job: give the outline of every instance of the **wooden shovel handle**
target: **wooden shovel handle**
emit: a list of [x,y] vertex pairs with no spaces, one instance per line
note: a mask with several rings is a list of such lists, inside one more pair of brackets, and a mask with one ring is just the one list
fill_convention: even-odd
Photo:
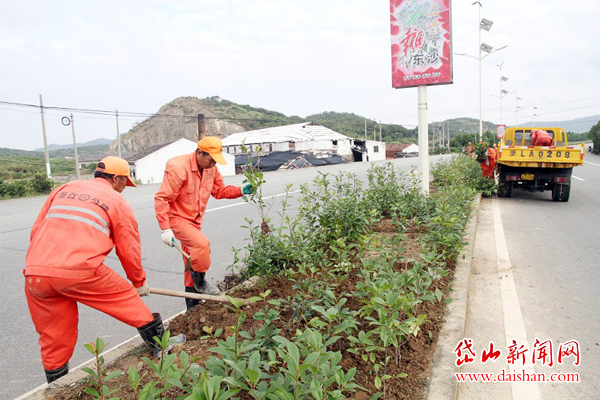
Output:
[[[195,293],[191,293],[171,290],[159,288],[154,288],[150,287],[150,293],[164,295],[166,296],[179,297],[200,300],[215,301],[219,302],[230,303],[226,296],[219,296],[203,294]],[[249,301],[245,299],[235,299],[240,300],[245,304],[249,304]]]
[[175,243],[174,247],[187,259],[190,260],[191,258],[191,256],[186,253],[181,247],[179,243]]

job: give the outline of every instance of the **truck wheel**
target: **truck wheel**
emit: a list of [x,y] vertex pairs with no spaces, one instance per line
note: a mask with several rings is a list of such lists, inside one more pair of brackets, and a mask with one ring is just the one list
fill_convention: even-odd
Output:
[[559,185],[563,188],[561,188],[561,192],[560,201],[563,202],[568,202],[570,194],[570,185]]
[[498,197],[503,197],[510,198],[512,194],[512,183],[502,182],[498,184]]
[[497,193],[500,198],[506,197],[506,187],[505,183],[499,183],[498,186],[498,191]]
[[568,202],[570,194],[570,185],[555,184],[555,185],[552,190],[552,201]]
[[512,196],[512,192],[513,184],[512,182],[510,183],[505,183],[505,193],[507,198],[511,198]]
[[562,185],[556,184],[555,183],[552,189],[552,200],[555,201],[559,201],[560,193],[560,186]]

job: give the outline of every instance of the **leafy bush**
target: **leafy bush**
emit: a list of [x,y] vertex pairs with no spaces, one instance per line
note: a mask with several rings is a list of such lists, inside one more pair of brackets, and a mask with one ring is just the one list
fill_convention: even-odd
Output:
[[28,186],[26,181],[4,182],[0,180],[0,197],[7,198],[14,198],[21,197],[25,196],[28,190]]
[[52,190],[53,186],[53,181],[49,179],[45,176],[38,173],[30,182],[32,188],[35,193],[43,194],[48,193]]

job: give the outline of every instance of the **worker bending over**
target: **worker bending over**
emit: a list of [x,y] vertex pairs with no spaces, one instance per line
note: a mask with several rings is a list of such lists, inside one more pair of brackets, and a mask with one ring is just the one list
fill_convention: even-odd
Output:
[[551,136],[544,130],[534,129],[531,133],[532,145],[535,146],[551,146],[553,140]]
[[[209,239],[201,232],[201,226],[207,203],[211,195],[217,199],[234,199],[246,194],[253,194],[253,189],[249,183],[242,188],[237,186],[226,186],[216,164],[226,165],[226,161],[222,153],[222,143],[219,138],[207,136],[198,142],[198,149],[192,153],[174,157],[167,161],[164,178],[155,198],[155,210],[163,242],[172,247],[177,239],[181,242],[183,250],[192,257],[191,270],[184,270],[185,292],[215,295],[220,291],[208,282],[205,275],[211,264]],[[198,300],[186,299],[187,310],[198,304]]]
[[[137,329],[146,343],[156,349],[158,345],[153,339],[154,335],[161,337],[165,330],[159,313],[151,313],[140,297],[149,294],[145,272],[141,264],[140,238],[137,223],[131,208],[120,193],[127,186],[136,186],[131,178],[127,160],[110,156],[99,162],[94,179],[73,181],[56,188],[45,202],[32,228],[29,248],[26,256],[25,281],[25,291],[29,310],[39,338],[43,366],[49,383],[68,373],[68,362],[73,353],[78,337],[78,302],[97,309]],[[104,264],[105,257],[115,248],[130,283]]]

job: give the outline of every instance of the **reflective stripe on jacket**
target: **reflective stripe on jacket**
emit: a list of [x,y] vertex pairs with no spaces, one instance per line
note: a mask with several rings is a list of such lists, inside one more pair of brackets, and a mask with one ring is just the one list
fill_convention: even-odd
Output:
[[164,178],[160,187],[155,196],[155,211],[159,225],[162,230],[170,228],[169,216],[178,216],[200,224],[201,224],[207,203],[211,195],[217,199],[227,198],[234,199],[242,196],[241,188],[237,186],[225,186],[221,175],[216,166],[203,170],[201,176],[196,159],[196,152],[169,159],[166,165]]
[[74,181],[56,188],[48,197],[33,226],[30,237],[30,244],[26,258],[25,274],[71,278],[92,276],[103,263],[107,255],[115,248],[118,256],[129,279],[135,287],[142,286],[146,278],[141,262],[140,238],[137,223],[132,210],[121,194],[114,190],[109,182],[103,178],[95,178],[88,181]]

